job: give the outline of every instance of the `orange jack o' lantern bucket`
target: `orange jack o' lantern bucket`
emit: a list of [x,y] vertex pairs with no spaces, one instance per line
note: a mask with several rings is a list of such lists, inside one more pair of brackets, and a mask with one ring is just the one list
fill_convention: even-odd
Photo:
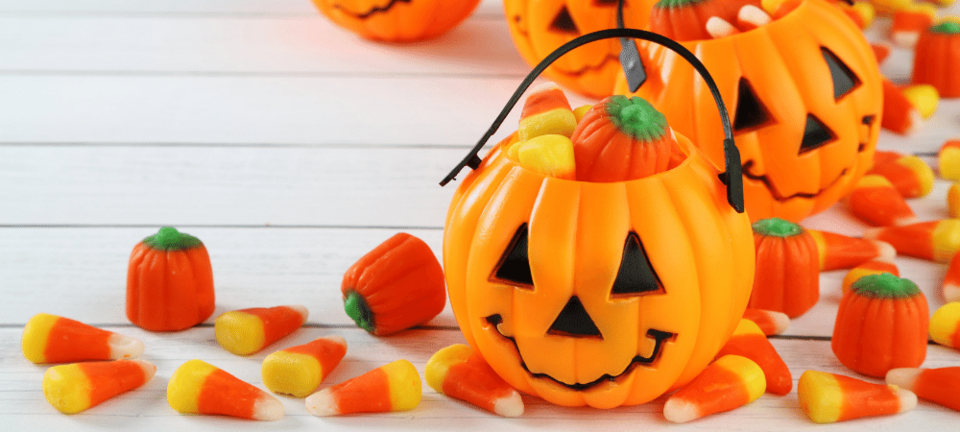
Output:
[[447,213],[443,249],[444,265],[452,308],[467,340],[505,380],[522,391],[561,405],[607,408],[644,403],[694,378],[713,358],[732,333],[748,302],[754,273],[753,237],[749,221],[743,210],[739,156],[731,138],[732,130],[719,96],[717,100],[727,133],[727,173],[722,173],[685,138],[677,136],[684,159],[666,171],[635,180],[600,183],[552,178],[524,168],[501,151],[516,139],[516,133],[499,144],[481,161],[476,154],[533,80],[555,58],[583,43],[613,37],[646,39],[664,44],[692,61],[708,82],[713,81],[694,56],[675,42],[653,33],[630,29],[612,29],[585,35],[566,44],[539,64],[526,79],[486,135],[442,184],[450,181],[466,164],[475,169],[462,180]]

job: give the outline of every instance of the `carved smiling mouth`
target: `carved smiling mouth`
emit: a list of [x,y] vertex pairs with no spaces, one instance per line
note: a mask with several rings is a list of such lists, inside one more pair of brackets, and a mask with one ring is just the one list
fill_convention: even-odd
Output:
[[751,160],[742,165],[742,174],[749,179],[762,182],[776,201],[785,201],[796,198],[815,198],[824,191],[832,187],[836,184],[848,173],[848,169],[845,168],[831,183],[814,193],[796,193],[785,197],[780,194],[770,181],[766,175],[759,175],[755,174],[750,171],[755,162]]
[[374,7],[366,12],[359,13],[353,12],[336,3],[332,6],[335,8],[341,10],[345,14],[358,19],[366,19],[375,14],[387,12],[397,3],[401,2],[405,3],[409,3],[413,0],[391,0],[386,5],[379,7]]
[[535,373],[530,371],[524,361],[514,338],[503,334],[498,327],[503,321],[502,316],[498,314],[494,314],[483,319],[489,329],[503,339],[510,342],[516,351],[521,365],[526,372],[535,378],[546,379],[570,389],[577,391],[583,391],[605,382],[614,381],[628,374],[639,365],[651,365],[657,362],[662,353],[664,342],[674,340],[677,334],[650,328],[645,336],[655,341],[653,351],[649,356],[645,357],[639,355],[635,356],[627,367],[616,375],[605,374],[599,378],[588,383],[567,384],[545,373]]

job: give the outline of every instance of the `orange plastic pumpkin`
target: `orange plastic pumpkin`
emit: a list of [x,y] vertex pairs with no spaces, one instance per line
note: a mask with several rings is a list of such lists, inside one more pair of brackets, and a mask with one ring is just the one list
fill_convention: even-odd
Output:
[[186,329],[202,322],[214,312],[215,298],[212,269],[208,254],[201,240],[170,227],[162,227],[157,234],[147,237],[133,248],[129,262],[127,281],[126,311],[128,319],[136,325],[151,331],[174,331]]
[[434,38],[450,30],[466,18],[476,7],[480,0],[312,0],[321,12],[336,24],[368,39],[390,42],[411,42]]
[[[841,10],[822,0],[805,0],[782,17],[755,29],[717,39],[683,42],[711,71],[734,119],[735,137],[742,156],[744,189],[748,212],[753,220],[777,217],[797,222],[834,204],[847,193],[870,166],[881,122],[882,104],[881,77],[868,43],[860,31]],[[675,130],[690,137],[713,162],[720,163],[723,159],[719,121],[703,81],[695,75],[692,68],[659,46],[640,43],[641,58],[649,75],[635,94],[648,100],[666,115]],[[622,73],[617,81],[616,94],[631,94]]]
[[931,27],[922,33],[916,47],[914,61],[912,82],[916,84],[931,84],[936,88],[940,96],[946,98],[953,98],[960,97],[960,18],[952,17]]
[[[616,28],[618,0],[505,0],[504,5],[507,21],[514,44],[526,62],[531,65],[535,65],[556,49],[577,37],[598,30]],[[619,61],[620,43],[615,40],[603,40],[578,48],[552,65],[546,72],[546,76],[558,83],[577,92],[599,98],[610,95],[621,66]],[[642,29],[647,28],[650,9],[657,0],[632,0],[624,2],[624,27]]]
[[757,220],[753,225],[756,260],[756,272],[753,289],[748,307],[783,312],[791,318],[800,316],[815,305],[819,298],[819,250],[815,240],[811,234],[798,225],[779,218]]

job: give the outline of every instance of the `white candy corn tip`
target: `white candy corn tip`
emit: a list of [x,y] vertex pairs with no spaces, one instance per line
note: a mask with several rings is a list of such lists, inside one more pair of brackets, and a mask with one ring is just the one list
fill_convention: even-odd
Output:
[[346,341],[343,337],[336,335],[327,335],[329,336],[324,336],[317,339],[323,339],[328,340],[344,347],[348,346]]
[[897,395],[900,401],[899,408],[897,412],[902,413],[911,410],[916,407],[918,400],[916,394],[909,390],[901,388],[897,388]]
[[897,254],[895,248],[890,244],[884,241],[874,240],[874,244],[876,245],[878,251],[878,255],[876,260],[885,262],[892,263]]
[[720,17],[713,16],[708,19],[705,25],[706,31],[715,39],[729,36],[738,33],[738,31],[732,24]]
[[110,358],[115,360],[132,358],[137,357],[143,354],[145,348],[143,343],[139,340],[121,334],[113,333],[108,339],[108,344],[110,348]]
[[284,415],[284,408],[281,402],[272,396],[264,395],[254,405],[252,418],[257,420],[266,421],[273,421],[281,419]]
[[918,31],[896,31],[892,33],[891,38],[894,44],[899,47],[904,48],[914,48],[919,40],[920,34]]
[[339,415],[339,409],[332,393],[328,389],[324,389],[310,396],[305,399],[306,408],[309,414],[320,417]]
[[763,26],[771,22],[772,20],[769,14],[764,10],[753,5],[746,5],[740,9],[738,13],[738,20],[756,25],[757,27]]
[[521,416],[524,411],[524,405],[521,397],[518,392],[514,391],[509,396],[501,398],[494,403],[494,413],[504,417],[508,417],[512,418]]
[[960,301],[960,286],[952,283],[945,283],[942,288],[942,293],[943,297],[947,303]]
[[147,382],[152,379],[155,374],[157,369],[156,366],[145,360],[135,359],[130,361],[135,363],[139,365],[143,371],[144,377],[144,382]]
[[922,372],[922,369],[916,368],[896,368],[888,371],[885,378],[886,383],[900,387],[898,388],[912,391],[918,378]]
[[776,326],[772,334],[777,335],[781,334],[789,327],[790,321],[789,316],[784,313],[775,311],[767,311],[768,316],[773,324]]
[[[913,224],[919,222],[919,219],[915,216],[907,216],[909,217],[897,218],[894,222],[894,226],[904,226]],[[906,133],[911,133],[912,129]]]
[[556,83],[548,81],[540,84],[534,87],[528,91],[528,94],[533,94],[537,93],[550,91],[554,89],[559,89],[559,87]]
[[664,405],[663,413],[666,419],[675,423],[683,423],[691,421],[701,417],[698,407],[694,404],[681,399],[669,398]]
[[307,308],[305,306],[301,305],[288,305],[289,308],[294,310],[300,315],[301,315],[303,321],[306,322],[309,316],[309,312]]

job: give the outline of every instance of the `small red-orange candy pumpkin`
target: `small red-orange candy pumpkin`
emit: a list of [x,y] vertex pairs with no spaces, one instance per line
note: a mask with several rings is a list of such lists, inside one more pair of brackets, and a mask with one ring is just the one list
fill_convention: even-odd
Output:
[[450,30],[466,18],[475,8],[480,0],[312,0],[321,12],[336,24],[368,39],[390,42],[410,42],[434,38]]
[[757,220],[753,225],[756,260],[756,273],[750,301],[748,307],[782,312],[793,318],[800,316],[815,305],[819,298],[819,253],[815,239],[799,225],[777,218]]
[[883,378],[889,370],[894,368],[919,367],[925,359],[929,324],[928,306],[926,298],[914,283],[888,273],[865,276],[856,281],[842,298],[837,315],[832,341],[832,349],[842,364],[861,374]]
[[128,268],[126,310],[128,318],[134,324],[151,331],[173,331],[186,329],[202,322],[213,313],[215,299],[212,270],[208,253],[200,240],[170,227],[164,227],[156,234],[148,237],[135,246],[131,255]]
[[960,97],[960,18],[951,18],[931,27],[921,34],[915,50],[914,64],[912,82],[916,84],[930,84],[934,86],[942,97],[949,98]]
[[744,6],[749,4],[759,6],[760,0],[661,0],[652,7],[650,15],[650,30],[675,40],[680,41],[708,40],[713,37],[706,31],[706,22],[712,17],[719,17],[728,22],[735,22],[739,10]]

